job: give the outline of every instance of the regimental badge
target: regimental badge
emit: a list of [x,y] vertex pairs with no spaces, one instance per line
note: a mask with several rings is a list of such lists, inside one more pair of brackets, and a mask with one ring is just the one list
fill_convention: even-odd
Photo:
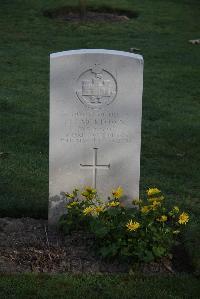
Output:
[[111,73],[106,70],[101,68],[100,65],[95,64],[93,67],[87,70],[80,75],[77,81],[78,85],[78,88],[76,92],[78,98],[82,103],[88,107],[93,108],[101,108],[112,103],[116,97],[117,93],[117,83],[114,77]]

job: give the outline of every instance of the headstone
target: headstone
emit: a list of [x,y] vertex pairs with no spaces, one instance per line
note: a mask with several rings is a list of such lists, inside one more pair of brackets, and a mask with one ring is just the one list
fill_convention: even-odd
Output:
[[120,51],[108,50],[75,50],[50,54],[50,142],[49,185],[50,196],[49,203],[49,224],[55,224],[59,218],[66,210],[66,200],[63,192],[71,192],[75,187],[94,186],[105,200],[114,188],[122,186],[125,191],[126,201],[130,202],[133,198],[138,198],[139,194],[140,160],[141,128],[142,102],[143,76],[143,58],[139,55]]

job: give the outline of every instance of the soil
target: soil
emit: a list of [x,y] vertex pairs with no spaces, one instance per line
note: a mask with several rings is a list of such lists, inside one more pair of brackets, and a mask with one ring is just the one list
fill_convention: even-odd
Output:
[[[65,236],[61,235],[58,231],[50,229],[48,227],[47,221],[29,218],[22,218],[18,219],[10,218],[0,218],[0,273],[40,272],[51,273],[61,273],[65,272],[74,273],[128,273],[130,270],[130,265],[126,264],[121,264],[117,262],[108,263],[103,261],[95,256],[91,248],[93,241],[93,237],[85,232],[74,232],[73,235]],[[170,259],[163,259],[162,261],[141,265],[137,269],[133,267],[131,271],[137,271],[147,274],[171,274],[175,273]]]
[[132,18],[136,18],[139,14],[136,12],[125,10],[112,10],[111,8],[107,7],[102,7],[98,8],[88,7],[84,20],[83,18],[81,18],[79,9],[76,7],[61,7],[51,10],[44,10],[43,15],[53,19],[57,19],[65,21],[73,21],[78,22],[82,21],[91,22],[122,22],[130,20]]

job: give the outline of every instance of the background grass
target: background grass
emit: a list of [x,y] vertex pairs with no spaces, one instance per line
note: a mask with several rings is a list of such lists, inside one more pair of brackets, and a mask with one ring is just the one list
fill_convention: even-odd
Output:
[[[49,53],[70,49],[87,48],[108,48],[128,51],[132,47],[140,48],[145,60],[142,135],[141,179],[141,193],[149,186],[154,185],[181,202],[185,199],[194,200],[198,197],[200,175],[199,166],[199,118],[200,114],[199,91],[199,47],[189,44],[188,40],[197,37],[199,26],[198,1],[145,1],[129,0],[109,1],[110,6],[135,10],[139,12],[139,17],[126,23],[110,24],[72,24],[44,17],[42,12],[46,9],[72,3],[74,1],[47,1],[43,0],[33,1],[23,1],[18,0],[1,2],[2,9],[0,18],[2,47],[1,66],[1,151],[9,152],[8,158],[1,161],[2,189],[0,211],[1,215],[20,216],[47,217],[48,187],[48,125],[49,77]],[[89,1],[90,4],[106,4],[108,1]]]
[[199,298],[200,288],[199,281],[195,278],[189,276],[183,275],[175,277],[160,277],[159,279],[156,277],[135,277],[124,275],[108,275],[104,276],[92,275],[68,276],[70,275],[20,275],[18,276],[2,276],[0,282],[0,293],[1,299],[25,299],[29,298],[33,299],[44,298],[52,299],[56,298],[79,299],[77,298],[100,299],[106,298],[107,299],[128,299],[139,298],[143,299],[152,298],[157,299],[164,298],[162,299],[173,298],[177,299],[186,298]]
[[168,199],[176,202],[190,212],[192,220],[185,234],[185,244],[192,256],[199,256],[193,247],[199,248],[197,232],[198,220],[200,213],[199,200],[199,183],[200,179],[199,162],[200,144],[199,140],[200,130],[200,104],[199,79],[200,75],[199,60],[199,46],[190,44],[187,40],[198,38],[200,25],[199,16],[200,1],[196,0],[142,0],[108,0],[89,0],[88,4],[97,6],[108,4],[112,7],[133,10],[139,12],[139,17],[124,23],[107,23],[97,24],[85,23],[79,24],[53,20],[43,16],[44,10],[65,5],[76,5],[78,1],[66,0],[9,0],[1,2],[0,23],[1,40],[0,117],[0,134],[1,140],[0,151],[9,153],[7,158],[0,160],[1,181],[0,186],[0,216],[9,216],[16,217],[27,216],[39,218],[47,218],[48,194],[48,145],[49,93],[49,53],[66,50],[84,48],[102,48],[128,51],[132,47],[140,48],[145,61],[144,78],[141,171],[141,177],[140,190],[142,195],[147,187],[154,186],[159,188],[166,194]]

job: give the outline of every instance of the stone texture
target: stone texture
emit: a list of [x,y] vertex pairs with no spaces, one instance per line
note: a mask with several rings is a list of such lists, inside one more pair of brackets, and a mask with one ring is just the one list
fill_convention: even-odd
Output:
[[75,186],[80,188],[86,185],[95,187],[106,200],[110,191],[120,185],[124,188],[126,197],[123,199],[127,202],[139,196],[140,158],[142,99],[143,77],[143,61],[142,56],[126,52],[107,50],[77,50],[51,54],[51,59],[50,81],[50,143],[49,184],[49,224],[55,224],[60,216],[65,210],[65,198],[62,192],[71,192]]

